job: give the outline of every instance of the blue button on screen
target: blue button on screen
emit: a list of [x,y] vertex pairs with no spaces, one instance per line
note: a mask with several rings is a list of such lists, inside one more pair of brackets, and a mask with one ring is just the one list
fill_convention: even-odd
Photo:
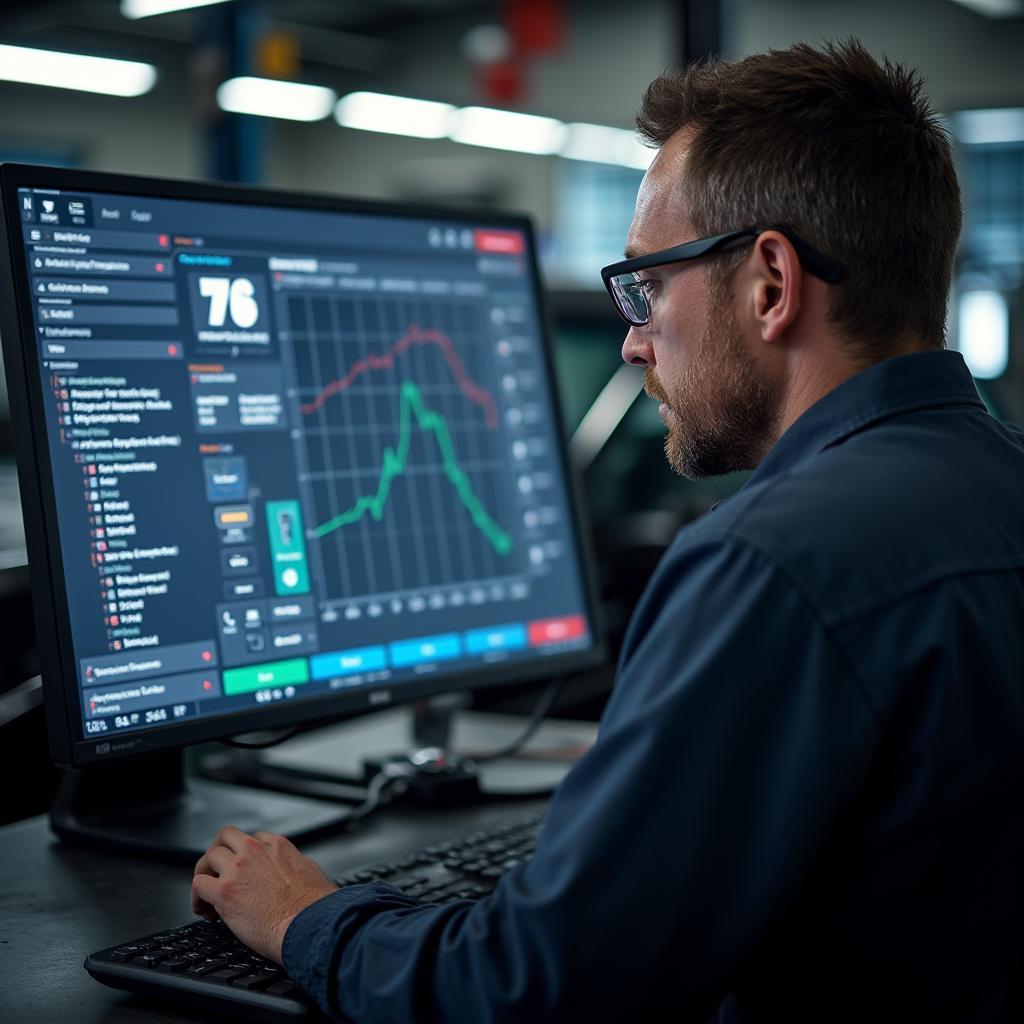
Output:
[[402,667],[451,659],[460,657],[462,653],[461,641],[457,634],[444,634],[436,636],[424,637],[413,640],[395,642],[390,645],[391,660],[394,667]]
[[471,654],[481,654],[491,651],[520,649],[527,647],[527,635],[525,625],[521,624],[506,624],[497,626],[469,631],[465,635],[466,651]]
[[310,660],[312,676],[315,679],[323,679],[385,668],[387,663],[386,653],[383,646],[374,646],[326,653],[314,656]]

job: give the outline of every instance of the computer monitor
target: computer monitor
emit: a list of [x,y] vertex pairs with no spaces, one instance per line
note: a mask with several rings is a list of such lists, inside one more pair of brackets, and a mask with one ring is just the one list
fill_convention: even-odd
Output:
[[[546,677],[596,664],[603,656],[586,545],[570,481],[528,219],[9,164],[1,168],[4,237],[0,252],[3,344],[25,518],[51,747],[58,764],[90,772],[95,813],[152,794],[152,785],[126,759],[242,732],[322,721],[432,694]],[[228,798],[234,821],[241,795]]]

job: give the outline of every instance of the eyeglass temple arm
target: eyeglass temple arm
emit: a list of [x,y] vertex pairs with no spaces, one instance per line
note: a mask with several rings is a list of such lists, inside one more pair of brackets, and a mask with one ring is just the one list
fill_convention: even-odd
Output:
[[786,237],[793,246],[801,262],[807,270],[828,283],[838,283],[844,275],[844,268],[840,262],[816,249],[794,232],[784,226],[774,226],[768,230],[777,230]]

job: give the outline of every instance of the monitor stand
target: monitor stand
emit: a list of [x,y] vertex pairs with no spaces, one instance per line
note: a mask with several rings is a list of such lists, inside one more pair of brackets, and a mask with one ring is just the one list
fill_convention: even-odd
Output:
[[308,841],[336,830],[348,816],[345,806],[305,797],[278,795],[270,792],[186,777],[184,751],[176,749],[64,772],[50,814],[51,827],[58,837],[68,842],[110,851],[192,865],[212,842],[220,828],[230,824],[250,833],[261,830],[283,833],[296,842]]
[[412,703],[412,742],[408,750],[364,759],[362,776],[351,776],[332,770],[321,771],[268,763],[255,751],[222,753],[205,758],[201,769],[207,777],[234,784],[305,797],[360,801],[371,779],[383,770],[400,780],[402,801],[428,806],[455,806],[476,803],[486,796],[481,792],[478,769],[473,762],[452,752],[450,746],[454,713],[466,703],[463,693],[439,695]]

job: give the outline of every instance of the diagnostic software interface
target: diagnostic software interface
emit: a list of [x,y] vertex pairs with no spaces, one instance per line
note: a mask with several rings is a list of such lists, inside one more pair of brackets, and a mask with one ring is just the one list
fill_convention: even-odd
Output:
[[471,672],[495,662],[535,659],[593,643],[564,474],[525,231],[441,219],[25,188],[19,194],[62,558],[80,693],[83,736],[118,733],[350,688],[400,685],[432,672]]

